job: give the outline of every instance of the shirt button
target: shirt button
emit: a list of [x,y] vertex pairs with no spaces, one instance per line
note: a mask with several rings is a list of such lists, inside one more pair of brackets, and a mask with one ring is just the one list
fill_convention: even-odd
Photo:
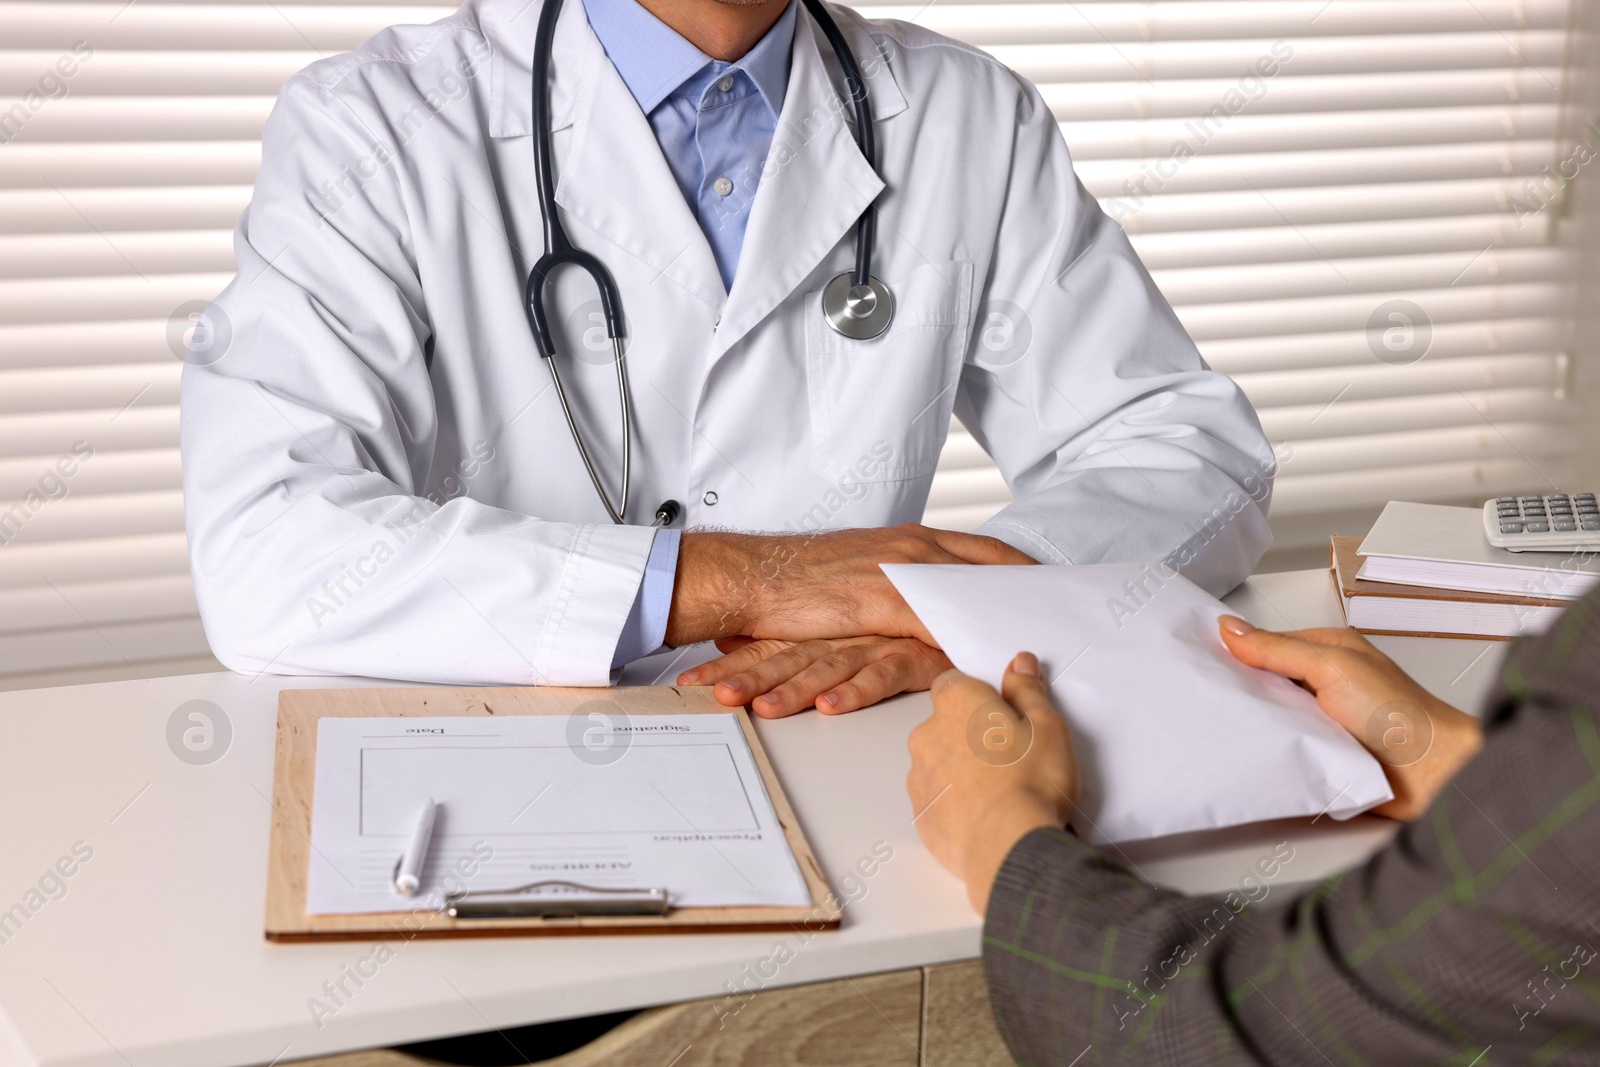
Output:
[[717,87],[720,91],[725,93],[731,90],[734,85],[734,78],[730,75],[724,77],[717,82]]
[[713,184],[713,188],[718,195],[724,197],[728,196],[733,190],[733,184],[731,180],[725,177],[718,177]]
[[706,506],[715,506],[719,499],[718,494],[714,491],[706,491],[701,499]]

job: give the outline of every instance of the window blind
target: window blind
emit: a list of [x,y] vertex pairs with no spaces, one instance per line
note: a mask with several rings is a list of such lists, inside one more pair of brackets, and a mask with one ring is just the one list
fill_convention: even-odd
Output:
[[183,340],[197,310],[224,287],[234,271],[230,232],[249,195],[259,161],[259,134],[283,80],[315,59],[349,50],[385,25],[441,19],[454,5],[339,3],[16,2],[0,0],[0,679],[68,672],[81,677],[212,668],[189,579],[182,515],[177,402]]
[[[1575,164],[1571,141],[1600,145],[1564,108],[1570,13],[1568,0],[1153,0],[1141,3],[871,6],[871,15],[912,14],[919,23],[977,44],[1035,82],[1054,109],[1084,182],[1119,221],[1212,367],[1231,375],[1252,399],[1282,461],[1272,507],[1276,551],[1324,548],[1330,532],[1359,532],[1387,499],[1475,503],[1498,493],[1566,486],[1573,475],[1577,435],[1562,431],[1572,415],[1567,389],[1573,319],[1573,252],[1560,241],[1556,223]],[[982,522],[1010,498],[985,454],[957,427],[941,464],[927,516],[929,523],[965,529]]]
[[[1055,111],[1085,182],[1122,224],[1213,366],[1241,382],[1286,456],[1273,508],[1280,541],[1321,539],[1328,517],[1401,496],[1421,500],[1476,497],[1562,478],[1570,459],[1560,434],[1571,315],[1567,255],[1552,234],[1562,188],[1542,172],[1561,163],[1568,0],[1176,0],[951,4],[863,4],[869,16],[910,19],[984,48],[1037,83]],[[179,352],[194,312],[232,277],[231,228],[247,200],[259,158],[259,131],[283,79],[319,57],[348,50],[385,25],[443,18],[447,4],[0,0],[0,676],[55,671],[154,671],[200,662],[207,652],[187,575],[177,443]],[[978,525],[1008,499],[1002,479],[958,425],[940,464],[927,521],[957,528]]]

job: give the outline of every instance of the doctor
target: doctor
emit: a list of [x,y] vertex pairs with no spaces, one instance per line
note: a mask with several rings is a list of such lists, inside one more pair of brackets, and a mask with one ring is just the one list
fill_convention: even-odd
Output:
[[[811,705],[840,712],[928,682],[948,665],[877,569],[885,561],[993,563],[1166,560],[1217,594],[1245,578],[1265,548],[1272,455],[1249,404],[1229,378],[1209,371],[1117,227],[1077,181],[1052,113],[1033,86],[985,54],[909,24],[868,22],[846,8],[828,8],[860,70],[876,158],[869,160],[839,52],[802,0],[567,0],[552,16],[549,83],[532,78],[539,0],[472,0],[434,26],[396,27],[289,80],[266,127],[257,190],[235,233],[239,274],[211,308],[183,375],[183,448],[188,532],[198,599],[214,653],[233,670],[348,674],[461,683],[607,684],[617,666],[666,644],[762,639],[686,677],[773,716]],[[922,514],[952,413],[994,458],[1016,498],[975,536],[908,527]],[[552,244],[543,223],[534,152],[547,115],[555,225],[616,283],[621,369],[593,278],[568,267],[529,287],[530,270]],[[870,338],[837,331],[824,314],[823,290],[855,267],[864,227],[872,277],[893,309]],[[531,331],[526,293],[542,298],[556,355],[544,360]],[[619,413],[618,370],[625,368],[632,434]]]

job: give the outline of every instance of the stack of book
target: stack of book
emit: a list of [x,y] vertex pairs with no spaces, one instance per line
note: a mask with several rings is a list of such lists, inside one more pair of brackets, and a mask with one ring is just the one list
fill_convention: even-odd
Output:
[[1559,614],[1600,581],[1600,555],[1590,548],[1559,552],[1512,552],[1489,545],[1484,536],[1481,510],[1391,501],[1365,538],[1333,536],[1331,546],[1331,568],[1348,626],[1365,633],[1507,639],[1543,631]]

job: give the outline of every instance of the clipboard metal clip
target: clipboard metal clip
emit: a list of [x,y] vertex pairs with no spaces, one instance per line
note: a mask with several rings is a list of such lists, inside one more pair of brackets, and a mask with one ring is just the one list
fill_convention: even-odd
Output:
[[[591,916],[661,916],[670,910],[669,891],[664,888],[608,888],[591,886],[565,880],[543,880],[505,889],[467,891],[446,895],[442,908],[450,918],[463,920],[521,918],[573,918]],[[546,888],[558,888],[570,891],[553,894],[525,895]]]

